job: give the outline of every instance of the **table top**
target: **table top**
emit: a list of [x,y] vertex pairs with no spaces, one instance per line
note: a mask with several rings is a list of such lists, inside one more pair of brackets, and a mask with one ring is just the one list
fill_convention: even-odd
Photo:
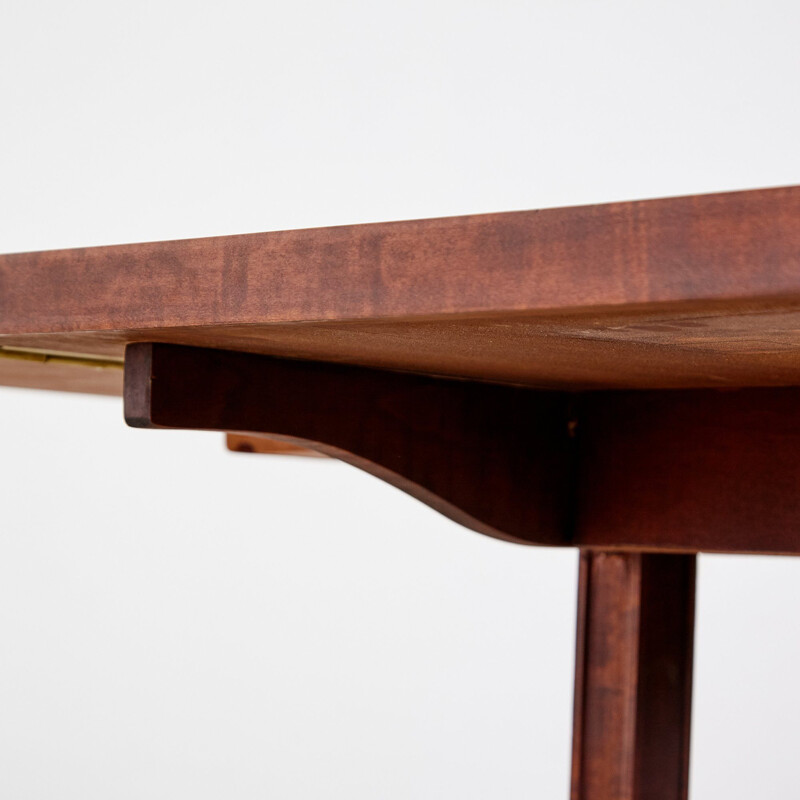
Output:
[[800,385],[800,186],[710,195],[530,211],[5,255],[0,261],[0,384],[112,394],[121,392],[123,346],[134,341],[170,342],[546,388],[573,389],[715,387]]

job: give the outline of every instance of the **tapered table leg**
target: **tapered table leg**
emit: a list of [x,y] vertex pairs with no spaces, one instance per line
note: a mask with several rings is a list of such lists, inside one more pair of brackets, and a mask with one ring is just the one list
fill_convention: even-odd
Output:
[[692,675],[695,569],[695,556],[685,555],[582,551],[580,568],[571,800],[684,800],[687,796]]

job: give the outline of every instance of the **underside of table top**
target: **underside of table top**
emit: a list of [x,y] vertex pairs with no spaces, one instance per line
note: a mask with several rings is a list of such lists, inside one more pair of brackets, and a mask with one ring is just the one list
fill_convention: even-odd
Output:
[[713,195],[570,208],[7,255],[0,260],[0,384],[114,394],[121,393],[121,364],[125,344],[140,341],[175,343],[553,389],[670,388],[800,385],[800,186]]

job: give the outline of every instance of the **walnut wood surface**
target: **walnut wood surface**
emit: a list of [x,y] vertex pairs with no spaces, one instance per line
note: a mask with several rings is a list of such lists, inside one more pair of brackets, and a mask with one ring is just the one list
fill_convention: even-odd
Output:
[[249,354],[158,344],[136,344],[127,348],[125,366],[125,419],[134,427],[206,429],[256,433],[338,457],[388,481],[464,525],[492,536],[518,542],[561,543],[569,512],[567,498],[571,443],[568,410],[562,394],[373,370],[357,367],[294,361]]
[[582,552],[580,567],[572,778],[572,800],[686,800],[688,780],[694,610],[695,557],[687,555]]
[[336,456],[387,480],[467,526],[487,534],[523,543],[571,545],[604,549],[733,552],[800,553],[800,388],[563,393],[423,376],[358,367],[163,344],[135,344],[127,349],[125,381],[125,414],[130,425],[225,430],[255,434]]
[[739,552],[800,553],[800,388],[589,393],[580,397],[578,414],[579,478],[576,536],[583,546],[660,548],[668,545],[676,549]]
[[[125,344],[137,341],[158,341],[550,388],[573,389],[800,385],[800,187],[546,210],[0,256],[0,345],[121,357]],[[15,383],[19,376],[0,358],[0,383]],[[41,369],[41,386],[58,387],[58,377]],[[90,375],[81,384],[93,390]]]

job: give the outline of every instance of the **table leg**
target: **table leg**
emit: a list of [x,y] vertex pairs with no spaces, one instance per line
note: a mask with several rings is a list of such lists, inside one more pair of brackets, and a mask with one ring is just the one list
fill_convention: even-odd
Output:
[[572,800],[684,800],[687,796],[691,700],[695,570],[695,555],[587,551],[581,552],[577,638],[572,780]]

